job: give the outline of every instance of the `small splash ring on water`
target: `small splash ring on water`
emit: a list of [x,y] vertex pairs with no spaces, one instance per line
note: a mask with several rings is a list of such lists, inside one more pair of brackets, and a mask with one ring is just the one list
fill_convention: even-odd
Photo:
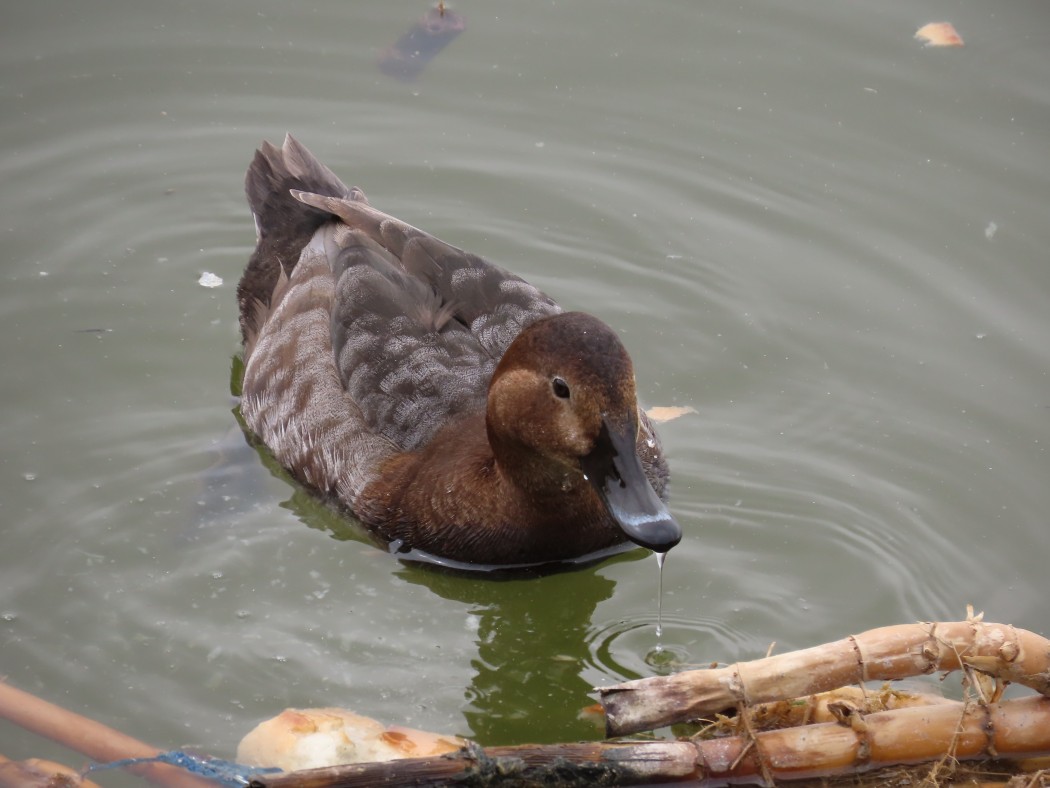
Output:
[[611,680],[620,681],[655,675],[667,675],[681,670],[708,665],[702,662],[701,652],[712,648],[725,637],[725,632],[711,632],[724,628],[716,622],[706,622],[663,616],[663,636],[657,637],[657,620],[655,616],[642,616],[593,624],[587,638],[588,657],[590,664]]

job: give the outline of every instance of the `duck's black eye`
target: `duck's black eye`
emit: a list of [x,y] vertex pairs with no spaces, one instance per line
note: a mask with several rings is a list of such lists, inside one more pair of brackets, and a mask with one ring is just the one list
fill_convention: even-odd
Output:
[[570,390],[568,385],[561,377],[555,377],[552,381],[552,388],[553,392],[558,398],[567,399],[570,397]]

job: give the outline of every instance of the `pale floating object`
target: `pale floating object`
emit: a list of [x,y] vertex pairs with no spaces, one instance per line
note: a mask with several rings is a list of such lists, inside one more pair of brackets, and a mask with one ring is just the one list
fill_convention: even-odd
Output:
[[994,221],[990,221],[985,228],[984,232],[986,239],[991,240],[993,239],[998,229],[997,225]]
[[646,414],[653,422],[658,423],[666,422],[688,414],[698,413],[693,407],[687,406],[656,406],[646,410]]
[[222,278],[210,272],[203,272],[199,279],[199,284],[204,287],[211,288],[220,287],[223,283]]
[[363,763],[394,760],[399,758],[436,756],[461,749],[467,743],[461,739],[399,726],[385,726],[376,720],[339,708],[318,708],[314,709],[287,709],[277,716],[261,723],[243,738],[237,750],[237,761],[248,766],[275,767],[288,771],[325,767],[351,763]]
[[935,22],[923,26],[916,32],[914,37],[924,42],[926,47],[960,47],[964,45],[964,41],[950,22]]

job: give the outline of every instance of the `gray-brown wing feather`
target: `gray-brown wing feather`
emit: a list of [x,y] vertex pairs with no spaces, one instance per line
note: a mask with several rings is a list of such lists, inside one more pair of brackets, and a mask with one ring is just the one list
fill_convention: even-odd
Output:
[[[489,380],[498,360],[522,329],[539,318],[562,310],[547,296],[518,277],[370,207],[362,191],[349,188],[290,135],[280,148],[264,142],[248,170],[245,188],[256,222],[258,245],[237,289],[252,395],[247,409],[268,443],[295,443],[311,431],[296,414],[308,392],[324,391],[329,405],[346,398],[355,429],[364,428],[387,446],[407,450],[424,445],[437,430],[458,416],[484,408]],[[324,297],[330,311],[330,341],[323,342],[290,326],[298,305],[313,302]],[[342,389],[336,396],[322,380],[317,364],[325,365]],[[305,353],[310,362],[280,366],[292,352]],[[296,378],[279,385],[272,375],[280,371]],[[256,337],[266,336],[258,358],[254,358]],[[314,395],[310,408],[323,406]]]
[[332,312],[332,346],[341,379],[353,401],[357,402],[372,430],[408,450],[424,445],[439,428],[461,415],[484,408],[489,379],[501,355],[523,328],[541,317],[562,311],[549,297],[519,277],[373,209],[366,202],[293,191],[295,198],[342,220],[325,228],[325,248],[337,283]]
[[332,346],[339,375],[347,392],[359,406],[371,429],[408,451],[426,443],[436,430],[455,417],[484,407],[487,385],[495,364],[466,327],[446,314],[439,297],[428,284],[410,275],[361,234],[339,225],[328,231],[341,240],[333,266],[337,278],[332,313]]

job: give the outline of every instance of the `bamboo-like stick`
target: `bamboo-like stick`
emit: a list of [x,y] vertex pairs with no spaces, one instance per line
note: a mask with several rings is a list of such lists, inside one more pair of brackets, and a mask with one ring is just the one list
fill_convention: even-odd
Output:
[[765,773],[778,781],[856,774],[893,765],[934,761],[946,756],[960,761],[985,758],[1024,759],[1050,753],[1050,700],[1036,695],[995,704],[955,703],[903,708],[848,719],[843,723],[826,723],[761,732],[754,735],[707,740],[697,742],[702,779],[724,780],[727,784],[751,777],[760,778]]
[[[22,727],[78,752],[98,762],[106,762],[130,758],[149,758],[160,754],[160,750],[96,721],[70,711],[0,681],[0,716]],[[126,767],[158,785],[168,788],[214,788],[215,783],[194,776],[180,769],[165,764],[153,763]]]
[[1050,695],[1050,641],[1031,632],[1006,625],[983,623],[977,616],[965,621],[890,626],[867,631],[832,643],[717,669],[687,671],[673,675],[640,679],[597,689],[606,714],[608,736],[619,736],[700,718],[704,715],[736,707],[799,697],[871,680],[889,680],[970,667],[1002,681],[1023,684],[1044,695]]
[[381,785],[387,788],[469,785],[475,788],[486,786],[563,783],[632,785],[672,783],[688,780],[709,786],[729,785],[746,781],[763,782],[765,775],[777,782],[854,774],[898,764],[935,760],[947,754],[959,760],[983,758],[1020,759],[1050,753],[1050,699],[1034,696],[988,705],[953,702],[879,712],[840,723],[823,723],[719,739],[665,742],[609,742],[481,748],[474,746],[441,756],[329,767],[272,776],[257,776],[252,785],[261,788],[359,788]]

